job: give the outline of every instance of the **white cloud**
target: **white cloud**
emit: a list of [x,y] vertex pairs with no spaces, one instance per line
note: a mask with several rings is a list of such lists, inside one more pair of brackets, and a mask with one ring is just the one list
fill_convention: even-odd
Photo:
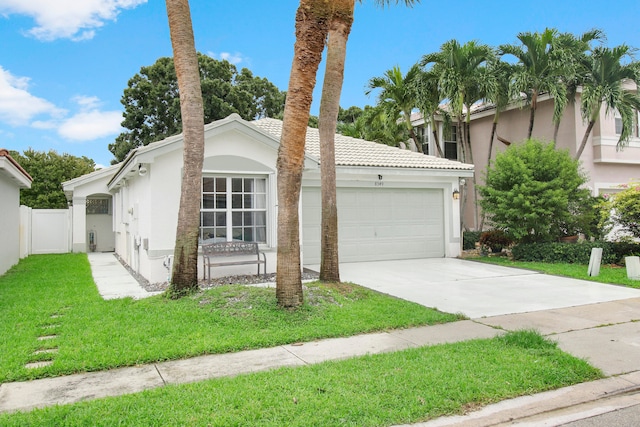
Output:
[[78,141],[88,141],[113,135],[119,133],[122,129],[120,125],[123,119],[121,111],[99,111],[100,102],[97,97],[77,96],[72,99],[80,106],[80,111],[62,122],[58,128],[58,134],[66,139]]
[[0,0],[0,13],[7,15],[16,14],[31,16],[37,24],[27,33],[38,39],[48,41],[60,38],[68,38],[74,40],[84,40],[93,38],[95,34],[95,29],[103,26],[106,21],[114,21],[121,10],[134,8],[148,0],[16,0]]
[[56,107],[54,104],[44,99],[35,96],[28,92],[29,79],[25,77],[17,77],[5,70],[0,65],[0,120],[14,126],[26,125],[36,116],[44,114],[55,117],[59,117],[64,115],[65,111]]
[[209,52],[208,55],[215,59],[220,60],[226,60],[232,64],[237,64],[242,62],[246,62],[246,58],[240,53],[236,52],[237,53],[221,52],[222,53]]
[[4,122],[14,127],[26,126],[45,131],[55,131],[63,138],[75,141],[87,141],[115,135],[122,131],[120,124],[123,119],[121,111],[102,111],[99,98],[92,96],[76,96],[71,99],[78,105],[77,112],[69,117],[69,111],[57,107],[51,102],[33,95],[29,91],[29,78],[15,76],[0,66],[0,122]]

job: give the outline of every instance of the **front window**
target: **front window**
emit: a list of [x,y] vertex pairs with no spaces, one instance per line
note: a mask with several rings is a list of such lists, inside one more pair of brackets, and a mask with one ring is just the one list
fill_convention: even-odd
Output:
[[202,181],[202,194],[200,232],[201,240],[214,239],[221,241],[241,241],[266,243],[266,178],[235,177],[204,177]]

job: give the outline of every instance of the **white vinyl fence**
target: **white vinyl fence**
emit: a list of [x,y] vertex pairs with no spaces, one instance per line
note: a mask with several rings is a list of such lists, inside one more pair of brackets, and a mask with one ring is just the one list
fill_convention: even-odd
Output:
[[33,254],[67,253],[71,251],[71,211],[68,209],[34,209],[24,206],[20,206],[20,258]]

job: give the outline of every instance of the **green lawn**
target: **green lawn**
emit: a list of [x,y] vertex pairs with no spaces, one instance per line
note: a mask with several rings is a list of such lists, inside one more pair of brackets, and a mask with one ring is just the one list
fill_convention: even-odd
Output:
[[26,413],[0,414],[0,426],[44,425],[87,426],[231,426],[381,426],[422,421],[440,416],[458,413],[507,398],[544,391],[602,377],[601,373],[584,362],[560,351],[555,344],[530,331],[519,331],[496,338],[419,348],[394,353],[373,355],[297,368],[284,368],[272,371],[160,388],[134,394],[36,410]]
[[478,261],[519,268],[530,269],[544,273],[609,284],[613,284],[636,288],[640,288],[640,281],[627,278],[626,268],[618,266],[603,265],[600,270],[600,274],[595,277],[588,276],[588,266],[580,264],[558,263],[525,262],[521,261],[514,261],[504,257],[481,257],[472,259]]
[[[84,254],[39,255],[26,258],[0,278],[0,383],[140,364],[212,353],[220,353],[267,347],[322,338],[345,336],[368,332],[448,322],[459,320],[460,316],[440,312],[356,286],[347,284],[327,286],[316,283],[308,284],[305,307],[293,313],[276,308],[275,289],[237,286],[222,286],[175,301],[161,296],[136,301],[131,299],[104,301],[97,292],[85,253]],[[32,369],[25,368],[26,363],[53,360],[50,366]],[[37,337],[54,334],[57,338],[41,341]],[[55,353],[34,353],[55,348]]]

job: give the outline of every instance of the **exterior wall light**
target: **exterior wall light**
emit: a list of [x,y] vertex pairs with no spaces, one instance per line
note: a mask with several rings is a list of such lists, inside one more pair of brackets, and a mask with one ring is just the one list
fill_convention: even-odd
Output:
[[453,193],[452,196],[453,194],[453,199],[455,200],[459,200],[460,196],[460,193],[458,189],[454,189]]

